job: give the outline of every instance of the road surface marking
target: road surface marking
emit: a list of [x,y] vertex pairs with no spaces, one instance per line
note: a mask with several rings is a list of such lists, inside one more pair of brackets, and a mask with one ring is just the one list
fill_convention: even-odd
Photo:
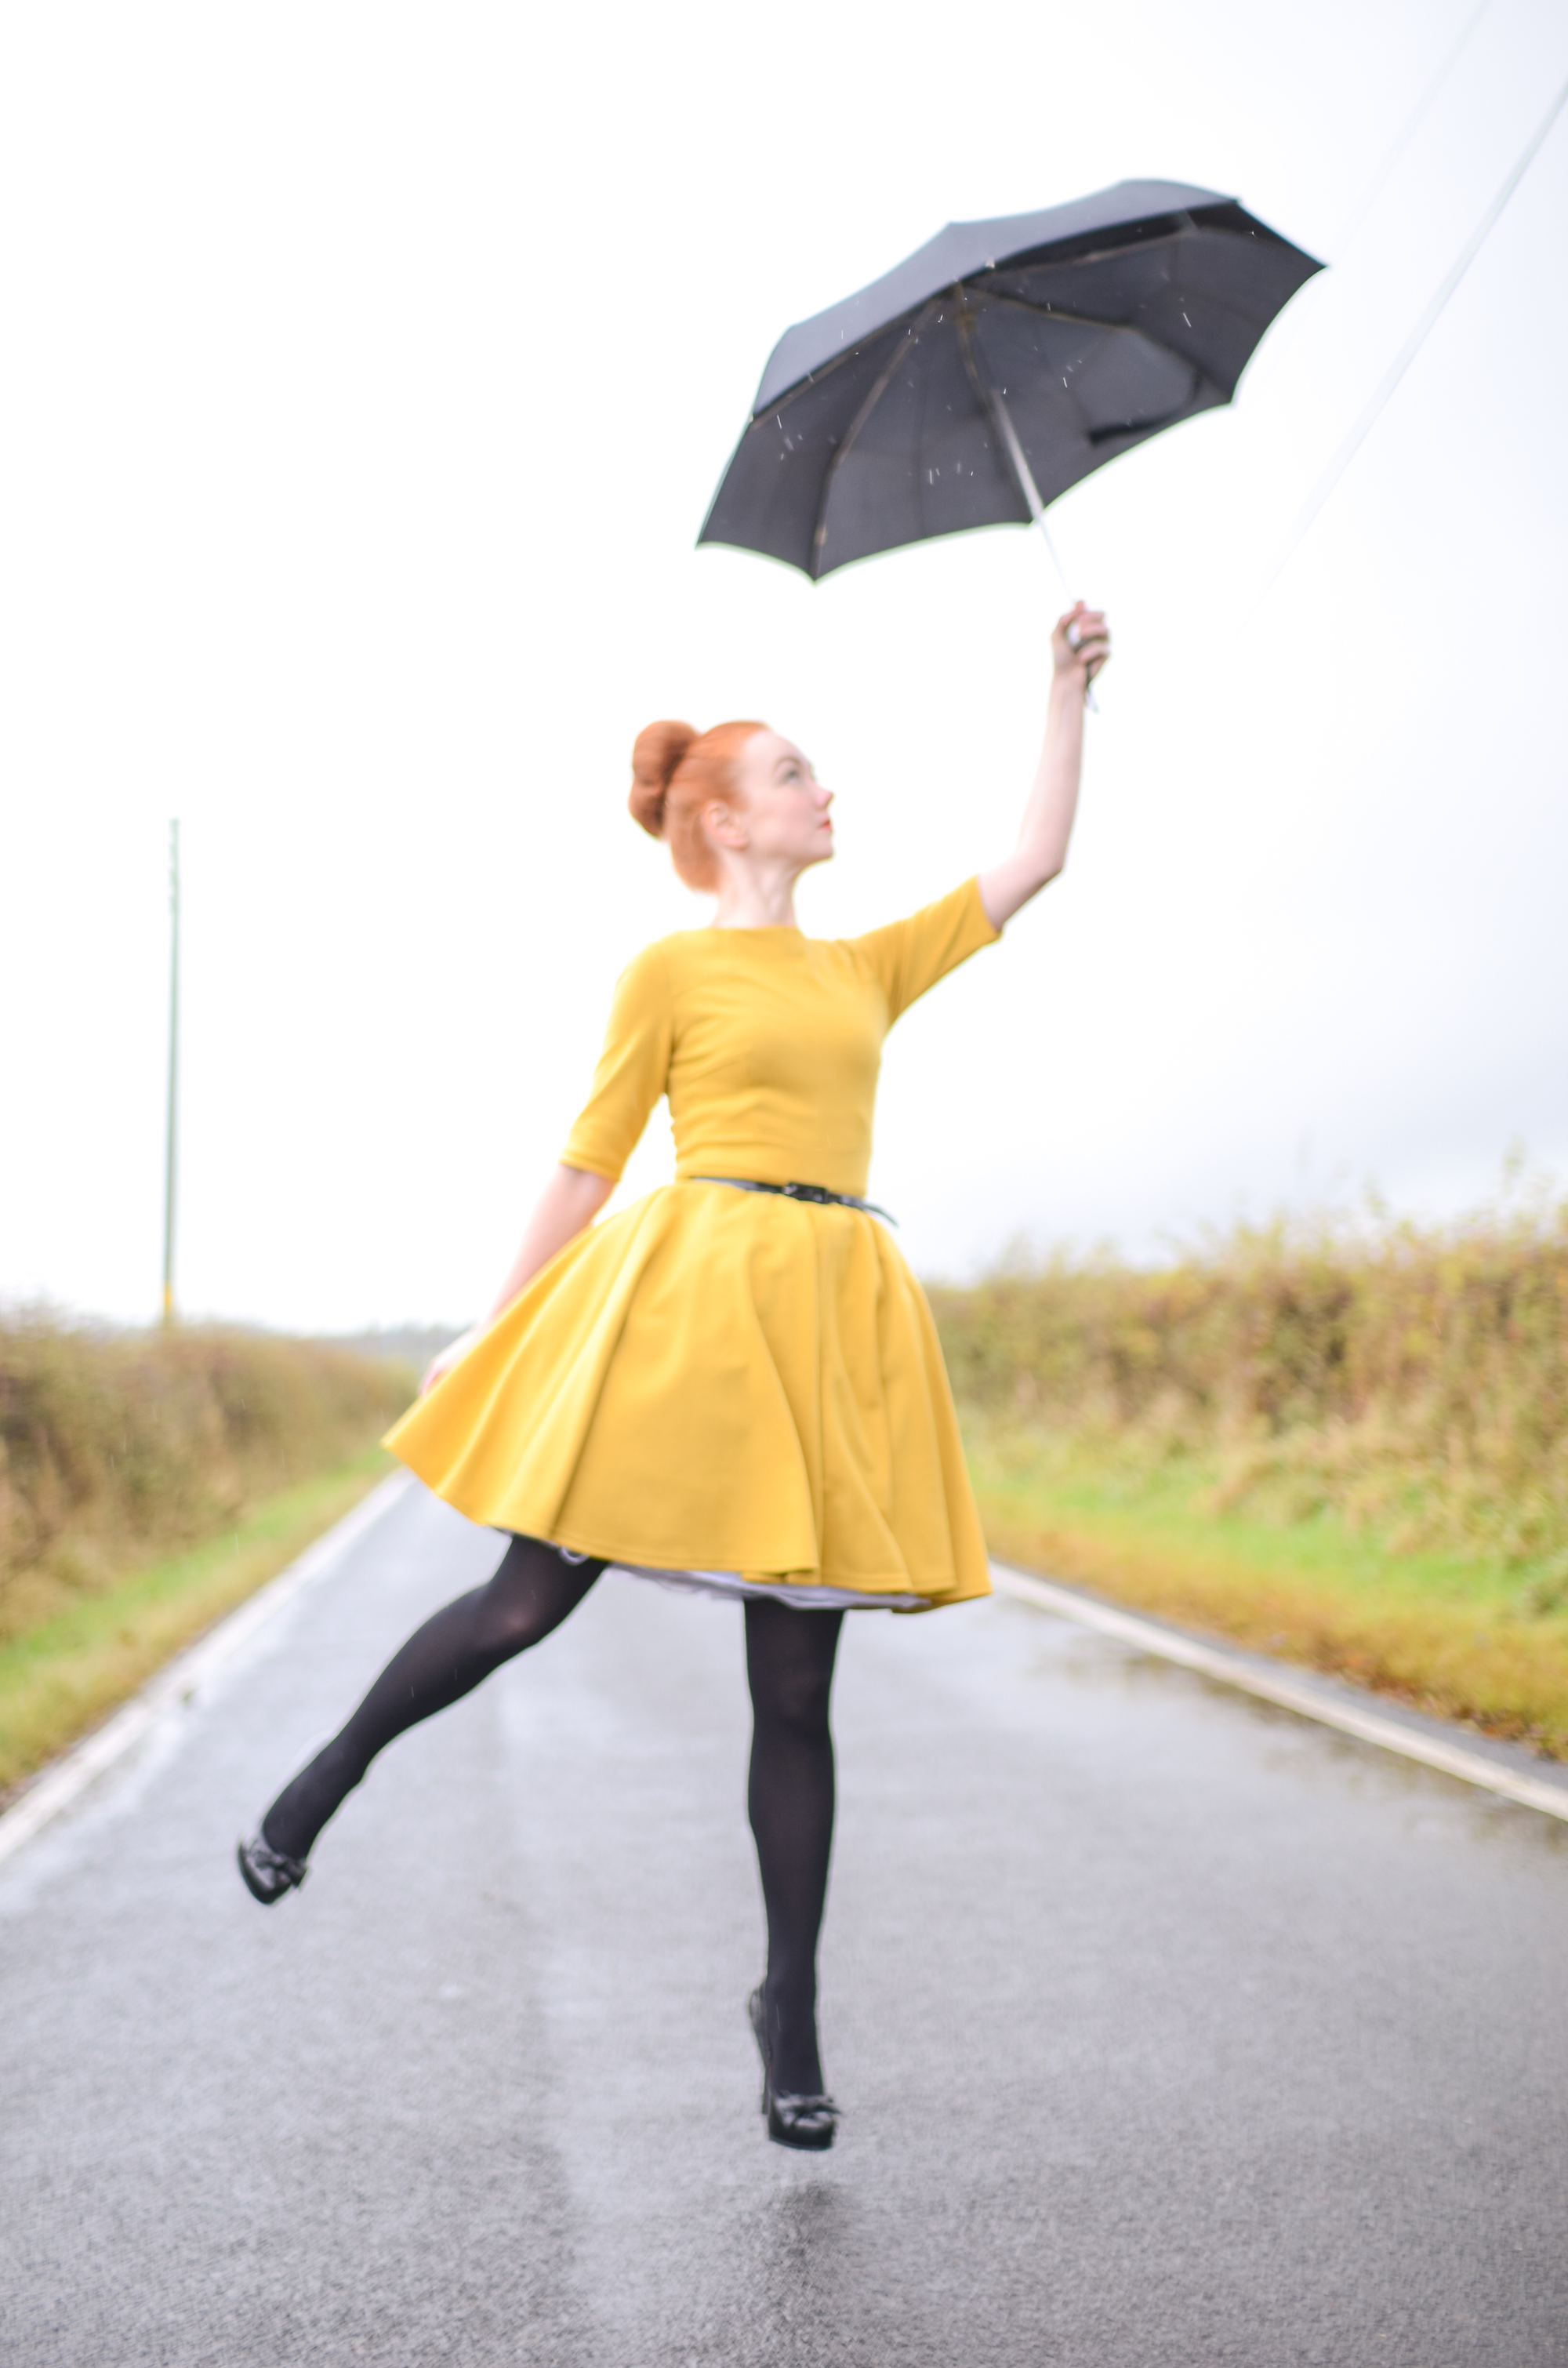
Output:
[[1256,1668],[1245,1660],[1061,1585],[994,1562],[990,1566],[994,1586],[1006,1593],[1304,1716],[1568,1823],[1568,1787],[1519,1773],[1475,1751],[1407,1727],[1393,1719],[1323,1694],[1288,1676]]
[[412,1486],[411,1475],[401,1471],[392,1474],[290,1565],[159,1672],[101,1726],[48,1766],[0,1819],[0,1862],[10,1856],[77,1800],[84,1792],[136,1745],[168,1710],[187,1701],[295,1593],[328,1570]]

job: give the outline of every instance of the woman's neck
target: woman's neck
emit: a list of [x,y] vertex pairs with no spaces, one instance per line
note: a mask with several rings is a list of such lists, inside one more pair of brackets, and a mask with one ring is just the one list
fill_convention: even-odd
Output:
[[793,902],[796,872],[758,875],[727,869],[720,888],[711,927],[720,928],[748,929],[798,927]]

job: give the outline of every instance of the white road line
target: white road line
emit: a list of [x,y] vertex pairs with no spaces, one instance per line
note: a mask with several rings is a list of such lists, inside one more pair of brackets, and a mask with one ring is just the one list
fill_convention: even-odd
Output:
[[1335,1700],[1285,1676],[1256,1668],[1247,1662],[1073,1589],[994,1562],[990,1566],[994,1586],[1010,1595],[1279,1706],[1561,1820],[1568,1821],[1568,1788],[1519,1773],[1473,1750],[1430,1736],[1375,1712]]
[[410,1474],[399,1471],[389,1477],[285,1569],[187,1650],[169,1663],[101,1726],[48,1767],[0,1819],[0,1862],[14,1854],[71,1804],[142,1739],[165,1713],[190,1699],[296,1593],[326,1572],[413,1485]]

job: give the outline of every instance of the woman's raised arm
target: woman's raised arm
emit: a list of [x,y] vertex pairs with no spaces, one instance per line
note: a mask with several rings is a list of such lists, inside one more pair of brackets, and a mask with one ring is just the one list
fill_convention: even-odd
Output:
[[998,929],[1062,871],[1074,818],[1081,774],[1085,703],[1088,688],[1109,657],[1109,635],[1104,614],[1079,602],[1058,620],[1051,636],[1053,668],[1044,742],[1016,849],[1009,859],[979,875],[979,890],[986,916]]
[[437,1355],[422,1383],[422,1395],[466,1354],[479,1336],[506,1310],[536,1275],[580,1232],[592,1223],[614,1190],[613,1182],[605,1177],[561,1163],[555,1167],[531,1213],[513,1264],[486,1316]]

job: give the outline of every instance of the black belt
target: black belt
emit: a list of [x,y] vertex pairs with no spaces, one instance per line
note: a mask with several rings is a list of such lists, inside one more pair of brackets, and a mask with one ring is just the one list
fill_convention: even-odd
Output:
[[856,1196],[835,1192],[820,1186],[797,1182],[780,1184],[727,1177],[700,1176],[688,1180],[711,1182],[751,1192],[768,1193],[812,1203],[849,1207],[862,1212],[874,1215],[895,1226],[897,1222],[888,1212]]

